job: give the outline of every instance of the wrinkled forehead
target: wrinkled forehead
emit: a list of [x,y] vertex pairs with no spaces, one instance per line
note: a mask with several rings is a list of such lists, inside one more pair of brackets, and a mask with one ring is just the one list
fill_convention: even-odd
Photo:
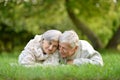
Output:
[[67,48],[72,48],[70,44],[71,43],[65,42],[61,42],[58,44],[62,47]]
[[44,40],[53,45],[59,45],[59,42],[54,40]]
[[43,36],[43,39],[49,41],[57,41],[58,43],[58,36]]
[[58,41],[61,34],[60,32],[54,31],[49,31],[45,33],[42,35],[42,37],[43,39],[51,41],[49,40],[53,40]]

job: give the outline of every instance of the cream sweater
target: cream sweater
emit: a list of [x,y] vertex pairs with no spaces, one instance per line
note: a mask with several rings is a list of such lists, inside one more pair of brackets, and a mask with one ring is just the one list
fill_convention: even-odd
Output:
[[58,50],[56,50],[56,52],[52,54],[48,55],[49,54],[43,54],[43,50],[42,52],[40,41],[41,43],[41,35],[36,35],[34,39],[30,40],[27,44],[24,49],[19,56],[18,63],[19,61],[19,64],[26,66],[31,66],[46,65],[58,65],[59,63],[58,54]]
[[73,60],[73,64],[78,65],[87,64],[91,64],[103,66],[103,61],[101,56],[99,52],[93,49],[93,48],[88,42],[84,40],[80,40],[79,42],[79,46],[77,52],[76,50],[75,54],[70,57],[69,57],[65,59],[60,58],[60,61],[61,59],[62,63],[66,63],[67,60]]

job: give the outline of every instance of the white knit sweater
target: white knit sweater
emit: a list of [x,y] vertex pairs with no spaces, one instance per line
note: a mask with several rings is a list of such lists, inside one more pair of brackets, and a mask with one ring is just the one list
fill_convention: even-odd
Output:
[[62,63],[66,63],[67,60],[73,60],[73,64],[77,65],[88,64],[93,64],[103,66],[103,62],[102,57],[99,52],[94,49],[87,41],[83,40],[79,40],[79,45],[78,49],[75,54],[70,57],[69,57],[65,59],[60,58],[60,61],[61,59]]
[[52,54],[47,55],[49,54],[44,54],[41,48],[41,44],[40,43],[41,39],[41,35],[36,35],[34,39],[30,40],[27,45],[26,45],[24,49],[19,56],[18,63],[19,61],[19,64],[26,66],[30,66],[45,65],[55,65],[59,64],[58,54],[58,50],[56,50],[56,52]]

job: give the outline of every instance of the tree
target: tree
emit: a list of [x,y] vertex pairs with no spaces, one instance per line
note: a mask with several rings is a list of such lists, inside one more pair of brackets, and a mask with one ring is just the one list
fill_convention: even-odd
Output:
[[[83,6],[82,8],[87,9],[87,10],[86,12],[91,15],[92,11],[91,13],[91,8],[93,8],[93,10],[96,10],[97,6],[98,6],[102,3],[99,1],[92,1],[92,0],[87,3],[88,2],[83,1],[79,1],[77,2],[76,0],[76,2],[72,0],[66,0],[66,9],[70,18],[74,24],[81,32],[85,34],[92,43],[94,47],[94,48],[99,49],[103,47],[103,43],[102,42],[99,38],[94,32],[90,30],[88,26],[87,26],[81,21],[80,20],[74,12],[75,6],[75,5],[72,4],[80,4],[78,5],[77,6],[77,8],[81,9],[81,7],[79,5]],[[114,2],[110,1],[108,2],[101,2],[104,4],[97,10],[100,14],[104,14],[106,11],[113,12],[115,11],[115,7],[116,9],[120,8],[119,7],[118,5],[117,8],[116,7],[116,4],[118,2]],[[107,48],[112,48],[116,49],[117,45],[120,44],[119,37],[120,39],[119,27],[112,37],[110,41],[108,41]],[[94,3],[98,5],[95,6],[89,5],[86,4],[88,4],[90,3],[94,4]],[[108,5],[111,7],[106,7],[104,6]],[[93,11],[94,13],[92,14],[96,13],[98,13]],[[101,9],[104,11],[99,10]],[[85,4],[86,5],[88,5],[86,7]],[[95,14],[94,16],[96,16]],[[87,7],[88,6],[90,6],[88,7]],[[84,11],[83,12],[84,14]],[[117,14],[117,11],[116,12]],[[112,23],[112,20],[111,21]]]
[[92,32],[94,31],[92,31],[82,22],[77,18],[72,10],[69,5],[69,0],[66,0],[66,9],[68,13],[69,16],[77,28],[83,32],[81,33],[84,33],[90,40],[93,44],[94,48],[99,49],[97,48],[102,48],[102,43],[99,38],[100,37],[97,37],[95,33]]
[[[4,23],[5,25],[9,25],[9,27],[7,27],[7,29],[12,30],[16,32],[20,32],[25,30],[32,33],[32,34],[36,34],[44,32],[45,30],[52,29],[58,29],[62,31],[66,30],[67,29],[75,29],[78,33],[81,39],[86,39],[90,40],[95,49],[99,49],[104,47],[105,49],[107,44],[107,46],[112,43],[110,42],[113,40],[117,42],[115,45],[119,45],[119,41],[117,41],[119,38],[119,36],[118,36],[116,40],[116,34],[119,35],[119,31],[118,25],[120,25],[118,17],[119,19],[120,8],[119,1],[115,0],[106,0],[108,1],[100,0],[59,0],[61,1],[57,0],[2,0],[0,3],[1,4],[0,7],[0,22]],[[114,20],[117,25],[113,25],[114,22]],[[118,32],[117,30],[118,28]]]
[[118,44],[120,44],[120,24],[117,30],[113,35],[111,39],[110,39],[108,44],[107,44],[106,48],[110,48],[117,49]]

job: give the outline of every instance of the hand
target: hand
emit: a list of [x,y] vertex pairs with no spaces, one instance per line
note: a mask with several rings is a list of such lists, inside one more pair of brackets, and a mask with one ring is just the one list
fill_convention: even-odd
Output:
[[68,59],[67,64],[73,64],[73,60],[69,60]]

